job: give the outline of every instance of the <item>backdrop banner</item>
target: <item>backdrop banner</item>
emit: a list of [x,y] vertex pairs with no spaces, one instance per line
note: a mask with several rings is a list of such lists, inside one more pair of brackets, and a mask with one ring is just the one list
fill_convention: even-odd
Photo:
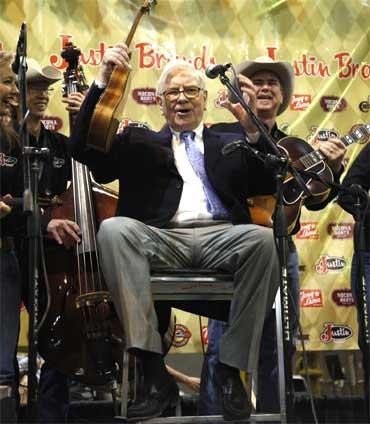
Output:
[[[332,134],[343,136],[356,126],[370,122],[370,56],[370,0],[333,0],[329,1],[273,0],[158,0],[157,6],[141,20],[132,44],[132,70],[131,87],[122,121],[122,127],[133,122],[159,130],[165,122],[156,104],[155,92],[156,82],[165,64],[174,57],[184,58],[202,72],[210,64],[230,62],[236,65],[242,61],[264,55],[292,63],[296,77],[294,94],[288,110],[279,117],[278,124],[287,134],[302,138],[316,148]],[[307,350],[357,349],[357,328],[356,315],[349,279],[352,254],[353,218],[333,203],[321,212],[309,212],[303,208],[300,231],[295,238],[300,257],[301,285],[301,320]],[[66,64],[59,54],[66,42],[71,41],[82,50],[81,62],[89,84],[94,80],[105,50],[114,43],[124,40],[143,1],[139,0],[23,0],[1,0],[0,5],[0,50],[15,51],[21,23],[25,20],[28,30],[28,56],[37,59],[43,66],[51,65],[64,72]],[[173,349],[184,351],[201,351],[198,319],[176,310],[177,328]],[[205,123],[233,121],[233,117],[220,105],[227,92],[218,80],[209,80],[208,108],[205,117]],[[61,90],[57,88],[53,93],[45,122],[46,127],[68,134],[68,117],[61,100]],[[358,155],[362,146],[356,145],[347,149],[347,166]],[[20,345],[24,347],[26,343],[24,324]]]

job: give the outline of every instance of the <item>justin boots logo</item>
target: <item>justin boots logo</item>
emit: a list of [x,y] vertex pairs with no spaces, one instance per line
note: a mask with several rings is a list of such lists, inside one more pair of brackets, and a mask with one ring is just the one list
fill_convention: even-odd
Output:
[[342,257],[333,256],[325,255],[321,255],[319,261],[315,266],[315,269],[318,274],[323,275],[321,274],[326,274],[329,272],[339,272],[345,268],[347,264],[346,260]]
[[326,322],[323,326],[323,330],[320,335],[320,341],[326,344],[333,343],[342,343],[352,337],[353,331],[351,327],[347,325],[340,325],[330,322]]
[[218,97],[214,100],[214,104],[216,108],[222,108],[222,103],[228,99],[227,90],[223,89],[222,89],[218,91]]
[[185,346],[189,341],[192,336],[192,335],[188,328],[185,326],[181,324],[176,324],[174,337],[173,340],[172,345],[179,348]]
[[338,137],[339,133],[334,128],[330,129],[326,128],[321,128],[318,126],[312,126],[310,129],[309,135],[308,135],[307,139],[311,144],[315,144],[319,143],[323,141],[327,141],[330,137]]
[[301,225],[300,231],[296,234],[296,239],[311,239],[315,240],[319,239],[318,223],[316,222],[302,222]]

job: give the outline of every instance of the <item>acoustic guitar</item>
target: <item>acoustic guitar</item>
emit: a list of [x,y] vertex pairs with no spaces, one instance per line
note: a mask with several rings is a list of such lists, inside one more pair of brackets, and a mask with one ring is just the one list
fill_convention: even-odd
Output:
[[[129,83],[130,71],[116,66],[113,71],[106,88],[95,108],[89,128],[87,142],[87,146],[105,153],[109,151],[111,147],[113,139],[116,134],[122,114],[126,99]],[[126,44],[129,48],[142,15],[150,13],[150,8],[156,4],[156,0],[145,0],[142,6],[137,13],[133,24],[126,40]]]
[[[302,176],[303,181],[313,196],[307,196],[303,190],[297,183],[291,174],[288,173],[283,186],[283,200],[288,229],[288,235],[292,232],[297,222],[301,208],[305,203],[307,206],[323,202],[328,197],[330,190],[326,185],[319,181],[307,176]],[[325,161],[326,157],[321,151],[313,149],[310,144],[299,138],[289,136],[283,138],[277,142],[277,146],[289,156],[295,168],[313,172],[329,182],[333,182],[334,178],[331,170]],[[276,199],[274,195],[259,195],[247,198],[247,203],[253,223],[272,228],[273,223],[273,215],[276,203]],[[365,143],[369,137],[370,133],[370,124],[356,126],[354,130],[340,139],[346,147],[354,143]]]

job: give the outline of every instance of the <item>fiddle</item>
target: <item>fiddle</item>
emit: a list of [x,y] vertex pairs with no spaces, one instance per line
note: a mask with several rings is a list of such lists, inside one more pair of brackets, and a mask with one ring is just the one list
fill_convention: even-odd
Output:
[[[112,73],[109,81],[105,90],[96,106],[90,123],[87,140],[87,146],[105,153],[110,150],[114,136],[117,132],[125,103],[129,83],[130,71],[116,66]],[[142,6],[137,13],[133,24],[126,40],[127,48],[131,43],[138,25],[141,19],[144,14],[149,14],[151,8],[156,4],[156,0],[145,0]]]

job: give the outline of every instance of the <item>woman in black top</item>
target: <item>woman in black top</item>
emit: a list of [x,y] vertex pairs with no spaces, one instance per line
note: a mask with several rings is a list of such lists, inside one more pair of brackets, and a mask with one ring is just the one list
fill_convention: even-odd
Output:
[[[19,326],[19,314],[21,299],[21,290],[20,269],[14,249],[14,238],[17,227],[17,211],[7,207],[6,203],[1,200],[0,207],[1,212],[0,227],[0,353],[0,422],[16,422],[15,405],[12,390],[15,379],[15,374],[13,358],[16,350]],[[21,157],[21,151],[17,135],[11,126],[11,107],[18,94],[18,90],[16,86],[16,77],[10,68],[13,60],[13,54],[0,51],[0,167],[1,199],[6,201],[12,196],[19,196],[22,189]]]

